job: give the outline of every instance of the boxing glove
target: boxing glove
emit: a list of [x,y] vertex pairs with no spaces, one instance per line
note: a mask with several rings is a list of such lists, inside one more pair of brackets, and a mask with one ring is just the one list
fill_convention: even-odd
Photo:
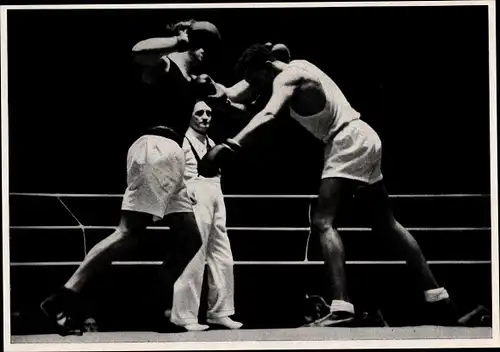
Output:
[[215,25],[206,21],[200,21],[190,20],[188,21],[182,21],[166,27],[168,31],[176,34],[178,38],[178,51],[196,50],[202,47],[205,48],[214,47],[218,46],[221,39],[220,33]]
[[271,50],[272,53],[274,58],[285,63],[289,63],[291,59],[291,56],[290,51],[286,45],[280,43],[274,45]]
[[234,159],[241,148],[239,144],[233,140],[229,139],[225,141],[225,142],[215,146],[200,160],[198,167],[198,171],[201,176],[206,177],[214,177],[218,175],[220,169],[226,167]]
[[197,86],[196,87],[197,91],[200,97],[204,97],[215,96],[223,94],[223,92],[219,90],[219,89],[216,83],[209,75],[205,74],[200,74],[202,75],[197,76],[193,83]]
[[289,63],[291,58],[291,56],[289,48],[284,44],[280,43],[274,44],[270,42],[267,42],[264,46],[271,51],[272,54],[275,59],[281,61],[285,63]]
[[197,97],[206,101],[212,108],[221,109],[225,109],[229,105],[229,101],[225,92],[211,77],[206,74],[202,74],[195,79],[196,89],[197,93]]
[[221,38],[220,34],[216,26],[210,22],[204,21],[196,21],[187,29],[187,33],[189,38],[189,48],[192,50],[196,50],[200,48],[213,48],[219,45]]

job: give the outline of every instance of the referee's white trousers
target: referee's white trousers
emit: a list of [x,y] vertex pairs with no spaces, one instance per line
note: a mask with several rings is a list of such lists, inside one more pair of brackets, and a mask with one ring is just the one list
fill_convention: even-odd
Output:
[[174,295],[170,320],[175,324],[182,325],[197,323],[205,266],[205,262],[208,267],[208,305],[207,318],[218,318],[233,315],[235,311],[234,304],[234,291],[233,258],[226,227],[226,209],[219,179],[207,179],[197,178],[187,183],[188,192],[195,201],[193,208],[203,242],[202,246],[185,269],[174,285]]

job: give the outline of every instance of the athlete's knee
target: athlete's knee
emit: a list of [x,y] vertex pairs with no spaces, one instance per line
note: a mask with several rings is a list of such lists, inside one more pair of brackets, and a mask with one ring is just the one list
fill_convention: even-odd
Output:
[[319,238],[320,244],[323,251],[329,253],[331,255],[343,255],[344,251],[342,241],[338,232],[331,217],[323,217],[319,216],[312,218],[311,229],[312,232],[317,234]]
[[322,234],[324,234],[330,232],[333,228],[333,219],[329,216],[325,216],[318,214],[314,214],[311,219],[311,231],[315,233]]
[[139,238],[139,231],[133,230],[129,228],[118,226],[113,234],[115,245],[120,247],[121,248],[129,248],[133,246],[138,242]]
[[132,247],[137,243],[137,236],[130,236],[126,231],[119,227],[117,227],[114,232],[94,246],[92,248],[87,255],[94,256],[104,251],[110,251],[114,252],[122,250],[127,250]]
[[132,240],[136,239],[145,231],[148,225],[152,218],[152,216],[148,214],[128,211],[123,211],[121,216],[120,223],[116,231],[116,236],[117,236],[124,240]]

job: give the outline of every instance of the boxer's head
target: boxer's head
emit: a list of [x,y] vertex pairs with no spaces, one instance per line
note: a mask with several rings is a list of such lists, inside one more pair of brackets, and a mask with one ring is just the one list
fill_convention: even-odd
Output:
[[206,134],[207,131],[210,126],[212,115],[212,110],[209,105],[205,101],[199,100],[194,106],[190,122],[190,127],[196,131],[202,134]]
[[167,30],[173,35],[178,35],[182,32],[187,36],[189,43],[186,52],[191,63],[197,66],[204,62],[208,55],[213,56],[218,50],[221,38],[220,34],[216,26],[209,22],[205,21],[198,21],[191,19],[192,20],[183,21],[167,26]]
[[262,44],[254,44],[243,52],[237,64],[236,69],[238,74],[252,85],[262,89],[271,84],[277,74],[272,64],[276,60],[273,55],[270,47]]

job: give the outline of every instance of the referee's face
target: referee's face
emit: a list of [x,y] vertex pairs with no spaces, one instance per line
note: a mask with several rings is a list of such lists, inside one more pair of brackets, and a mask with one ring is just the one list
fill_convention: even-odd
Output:
[[204,101],[200,101],[195,104],[191,118],[190,126],[196,131],[200,133],[205,134],[209,128],[212,116],[212,110]]

